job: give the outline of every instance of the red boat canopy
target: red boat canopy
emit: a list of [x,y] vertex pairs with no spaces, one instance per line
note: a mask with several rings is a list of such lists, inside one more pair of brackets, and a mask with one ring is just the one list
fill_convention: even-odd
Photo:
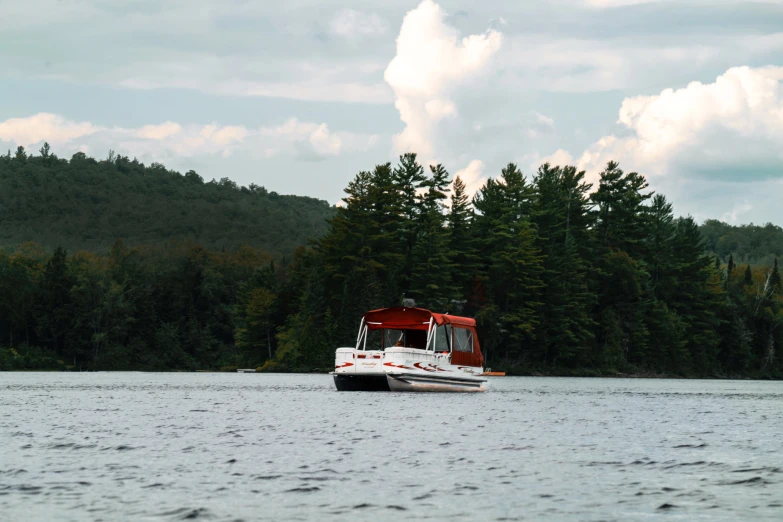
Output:
[[458,331],[464,332],[459,336],[462,340],[459,344],[462,349],[456,348],[452,349],[452,364],[479,367],[483,366],[483,357],[477,335],[475,319],[445,314],[438,314],[422,308],[406,307],[395,307],[369,311],[364,314],[364,320],[368,330],[389,329],[428,331],[431,318],[438,326],[451,324],[453,333],[456,337]]
[[438,325],[449,324],[470,327],[475,327],[475,319],[444,314],[434,313],[426,309],[409,307],[396,307],[375,310],[364,313],[364,319],[370,330],[374,330],[383,328],[428,330],[431,318]]

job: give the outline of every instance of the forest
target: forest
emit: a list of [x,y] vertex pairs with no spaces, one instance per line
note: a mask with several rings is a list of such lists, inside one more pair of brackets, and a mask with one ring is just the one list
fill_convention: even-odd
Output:
[[38,155],[30,155],[21,147],[0,157],[0,247],[15,247],[24,242],[35,241],[51,251],[59,246],[72,251],[84,249],[107,254],[116,238],[123,238],[127,245],[156,244],[174,237],[194,242],[212,249],[235,249],[245,244],[277,255],[289,254],[297,247],[306,243],[307,237],[318,237],[327,231],[326,219],[332,216],[334,210],[326,201],[305,197],[280,195],[253,184],[242,188],[228,178],[206,182],[193,170],[182,175],[156,163],[146,166],[135,159],[116,155],[111,150],[105,160],[97,160],[78,152],[69,160],[59,158],[45,144]]
[[[530,177],[511,162],[470,198],[460,178],[453,179],[442,164],[425,168],[413,153],[358,173],[345,189],[344,205],[332,209],[314,200],[284,196],[273,197],[263,189],[194,180],[156,165],[149,167],[117,156],[98,161],[76,154],[70,161],[55,159],[46,146],[36,157],[22,151],[0,158],[0,236],[5,247],[0,253],[0,369],[197,371],[257,367],[262,371],[330,371],[335,347],[353,345],[361,314],[368,309],[411,303],[438,311],[475,317],[488,366],[515,374],[780,378],[783,374],[783,291],[778,264],[781,229],[773,225],[735,227],[711,220],[700,227],[691,217],[676,217],[665,196],[651,192],[643,175],[609,162],[594,188],[575,167],[544,164]],[[222,232],[178,214],[190,198],[225,216]],[[143,215],[135,218],[134,207],[108,208],[125,197],[135,198]],[[168,198],[173,202],[157,221],[148,211]],[[72,216],[67,211],[79,198],[97,198]],[[38,198],[39,217],[16,198]],[[281,228],[303,226],[286,244]],[[91,184],[99,188],[85,196],[78,191]],[[300,219],[291,207],[312,211]],[[51,184],[61,184],[62,201]],[[256,229],[263,239],[246,236]],[[291,219],[269,217],[274,211]]]

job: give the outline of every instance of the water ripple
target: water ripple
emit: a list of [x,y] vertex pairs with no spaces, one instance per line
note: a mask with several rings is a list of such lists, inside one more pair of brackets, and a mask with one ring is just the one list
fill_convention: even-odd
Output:
[[206,520],[210,521],[371,519],[375,522],[405,519],[480,520],[778,520],[783,508],[783,388],[775,382],[610,379],[499,378],[491,380],[489,393],[477,395],[337,393],[327,375],[88,373],[80,374],[23,373],[2,375],[0,388],[0,514],[11,520]]

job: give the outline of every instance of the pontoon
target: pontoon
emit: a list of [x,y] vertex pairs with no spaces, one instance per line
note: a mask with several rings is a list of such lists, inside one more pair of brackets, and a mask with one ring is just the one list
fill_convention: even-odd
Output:
[[369,311],[362,317],[355,347],[341,347],[336,350],[334,380],[337,390],[342,391],[427,391],[472,392],[486,391],[486,380],[483,376],[483,357],[475,328],[476,322],[471,318],[435,313],[425,309],[409,307],[395,307]]

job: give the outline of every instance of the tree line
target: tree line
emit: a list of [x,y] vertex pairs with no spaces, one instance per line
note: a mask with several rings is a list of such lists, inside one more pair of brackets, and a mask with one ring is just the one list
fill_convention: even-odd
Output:
[[585,173],[572,166],[542,165],[532,177],[525,176],[512,162],[471,197],[459,177],[453,180],[443,165],[424,167],[412,153],[358,174],[347,186],[343,203],[328,221],[327,232],[283,259],[248,246],[221,252],[184,242],[132,247],[117,241],[108,253],[55,251],[51,256],[32,243],[0,256],[0,308],[0,367],[61,366],[86,369],[196,370],[256,366],[268,371],[327,370],[332,367],[335,347],[353,345],[362,312],[405,303],[475,317],[488,365],[515,373],[594,375],[625,373],[733,377],[782,377],[783,293],[778,266],[743,265],[709,254],[705,238],[691,217],[675,217],[666,197],[651,192],[643,176],[608,163],[595,188],[585,181]]

